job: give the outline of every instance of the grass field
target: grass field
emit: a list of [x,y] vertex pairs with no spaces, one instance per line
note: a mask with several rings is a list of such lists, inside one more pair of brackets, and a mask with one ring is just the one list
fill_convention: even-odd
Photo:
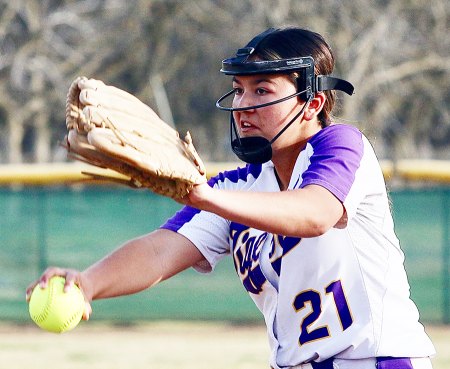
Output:
[[[33,326],[0,325],[0,367],[19,369],[47,369],[52,368],[75,369],[147,369],[151,368],[164,369],[253,369],[268,368],[268,360],[269,352],[264,327],[258,325],[238,326],[216,323],[188,322],[161,322],[123,327],[82,322],[80,326],[73,331],[59,335],[45,332]],[[450,326],[431,326],[426,328],[436,347],[438,354],[433,360],[434,369],[450,369]]]

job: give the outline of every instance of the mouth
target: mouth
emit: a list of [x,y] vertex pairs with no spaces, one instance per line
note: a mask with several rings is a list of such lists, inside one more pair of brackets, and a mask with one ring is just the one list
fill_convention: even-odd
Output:
[[241,120],[239,127],[240,125],[240,131],[243,133],[249,133],[254,131],[259,128],[257,127],[248,121],[243,120],[242,122]]

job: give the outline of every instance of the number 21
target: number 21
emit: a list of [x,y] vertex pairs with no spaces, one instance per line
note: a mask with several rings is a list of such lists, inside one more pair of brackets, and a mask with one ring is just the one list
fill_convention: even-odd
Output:
[[[301,324],[301,333],[299,337],[299,341],[300,345],[330,336],[329,331],[327,326],[322,326],[310,331],[309,331],[308,327],[318,319],[322,312],[322,302],[320,293],[314,290],[307,290],[298,294],[294,299],[293,306],[297,312],[305,308],[307,303],[309,303],[311,307],[311,311],[303,320]],[[354,322],[342,287],[341,281],[337,280],[329,284],[325,289],[325,295],[332,293],[339,320],[344,331]]]

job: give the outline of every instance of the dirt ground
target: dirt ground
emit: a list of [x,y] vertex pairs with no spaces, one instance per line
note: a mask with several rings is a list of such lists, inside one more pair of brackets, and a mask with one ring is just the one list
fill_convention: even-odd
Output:
[[[264,326],[238,326],[214,323],[184,322],[159,322],[123,327],[82,322],[75,330],[60,335],[45,332],[33,326],[0,325],[0,368],[29,369],[50,369],[54,368],[71,369],[147,369],[151,368],[164,369],[245,369],[268,368],[269,351]],[[434,342],[439,355],[434,360],[434,369],[450,369],[450,326],[446,327],[427,327],[427,331]]]

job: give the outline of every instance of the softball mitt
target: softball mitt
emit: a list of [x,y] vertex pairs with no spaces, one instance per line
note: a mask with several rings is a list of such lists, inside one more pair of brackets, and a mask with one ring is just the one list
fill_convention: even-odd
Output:
[[78,76],[72,83],[67,94],[66,111],[66,124],[68,132],[65,141],[69,156],[98,167],[110,169],[125,176],[124,180],[106,176],[86,173],[94,178],[124,183],[136,188],[147,188],[156,193],[176,199],[181,199],[196,185],[206,182],[205,167],[194,146],[189,131],[183,140],[178,132],[160,119],[152,109],[130,93],[115,87],[107,85],[101,81]]

